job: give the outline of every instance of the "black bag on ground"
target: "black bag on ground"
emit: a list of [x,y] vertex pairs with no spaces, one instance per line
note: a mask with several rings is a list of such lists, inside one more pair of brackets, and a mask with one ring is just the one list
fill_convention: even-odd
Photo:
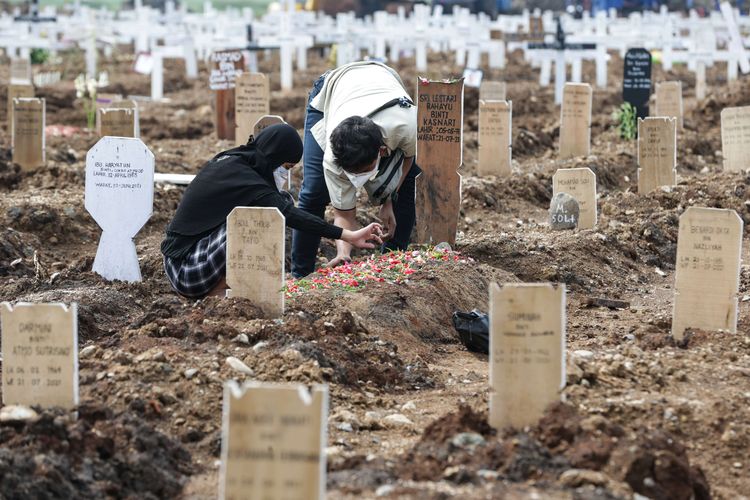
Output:
[[453,324],[459,335],[460,340],[466,347],[470,351],[489,354],[489,320],[488,315],[475,309],[470,312],[455,311],[452,318]]

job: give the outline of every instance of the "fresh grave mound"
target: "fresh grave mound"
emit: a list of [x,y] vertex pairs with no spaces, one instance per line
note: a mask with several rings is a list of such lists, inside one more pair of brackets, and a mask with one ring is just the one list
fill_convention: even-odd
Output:
[[438,419],[426,428],[420,440],[396,465],[394,473],[403,480],[430,481],[438,476],[455,483],[479,483],[484,480],[519,482],[530,481],[555,483],[564,488],[596,487],[617,497],[630,497],[634,492],[652,498],[709,499],[711,492],[702,469],[690,465],[685,447],[667,431],[639,429],[628,431],[599,415],[583,416],[570,404],[556,403],[551,405],[537,425],[525,431],[507,429],[499,434],[487,424],[487,414],[465,406]]
[[156,430],[138,416],[128,413],[113,415],[107,407],[85,404],[79,408],[79,419],[73,420],[62,410],[43,411],[36,421],[0,425],[0,498],[68,499],[129,498],[153,499],[178,497],[192,470],[190,454],[182,445]]

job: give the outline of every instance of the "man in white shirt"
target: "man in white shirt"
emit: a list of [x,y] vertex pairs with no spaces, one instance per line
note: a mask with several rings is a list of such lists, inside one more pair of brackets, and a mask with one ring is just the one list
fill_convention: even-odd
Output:
[[[328,203],[332,204],[335,224],[350,230],[359,227],[356,220],[357,192],[361,187],[367,191],[370,202],[381,207],[379,214],[388,239],[385,249],[404,249],[408,246],[415,220],[415,179],[420,169],[413,163],[416,152],[417,111],[397,73],[381,63],[366,61],[348,64],[322,75],[314,84],[309,97],[305,124],[303,166],[303,182],[299,197],[299,208],[323,218]],[[292,272],[295,277],[303,277],[314,271],[320,238],[294,230],[292,244]],[[337,255],[328,265],[334,266],[350,259],[352,246],[344,242],[337,242]]]

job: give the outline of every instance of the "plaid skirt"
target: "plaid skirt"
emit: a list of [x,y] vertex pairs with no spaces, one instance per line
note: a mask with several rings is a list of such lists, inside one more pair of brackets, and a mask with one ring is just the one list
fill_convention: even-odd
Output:
[[226,275],[226,225],[225,223],[210,234],[198,241],[188,255],[179,260],[164,256],[164,263],[165,271],[170,283],[176,292],[184,296],[192,298],[200,298],[208,294]]

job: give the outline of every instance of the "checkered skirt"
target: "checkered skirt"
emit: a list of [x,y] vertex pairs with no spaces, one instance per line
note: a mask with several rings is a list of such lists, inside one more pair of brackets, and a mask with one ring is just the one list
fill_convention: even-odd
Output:
[[200,298],[208,294],[220,281],[226,275],[226,223],[197,242],[189,254],[181,259],[175,259],[165,256],[164,261],[165,272],[174,290],[184,296],[192,298]]

